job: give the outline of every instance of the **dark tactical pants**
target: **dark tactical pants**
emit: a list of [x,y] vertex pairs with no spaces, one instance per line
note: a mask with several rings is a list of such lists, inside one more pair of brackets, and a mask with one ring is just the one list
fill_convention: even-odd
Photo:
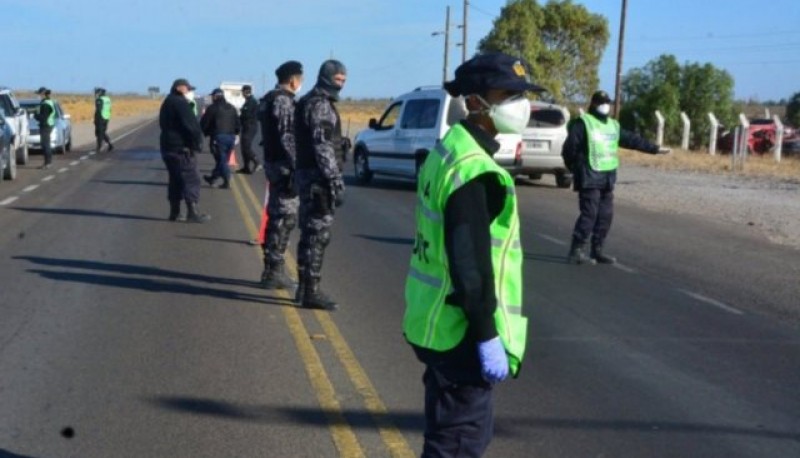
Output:
[[268,222],[263,239],[265,260],[274,266],[282,266],[285,262],[285,254],[291,232],[297,225],[300,201],[294,183],[294,174],[286,163],[267,163],[266,174],[269,184],[269,195],[267,205]]
[[252,162],[254,168],[260,164],[256,154],[251,147],[258,130],[257,123],[252,126],[243,126],[240,137],[242,159],[243,159],[242,164],[244,168],[253,169],[249,166]]
[[110,145],[111,141],[107,133],[109,121],[104,119],[102,120],[95,120],[95,125],[96,149],[98,153],[104,141]]
[[162,151],[162,158],[165,164],[169,174],[168,189],[168,201],[175,203],[179,203],[182,199],[189,203],[198,203],[199,199],[200,183],[200,176],[197,167],[197,162],[195,156],[195,152],[185,151]]
[[42,150],[44,157],[44,164],[48,165],[52,163],[52,149],[51,144],[52,128],[40,128],[40,142]]
[[603,189],[583,189],[579,191],[579,202],[580,214],[575,224],[573,235],[573,239],[584,244],[591,236],[591,242],[593,246],[602,246],[611,226],[613,218],[613,190],[609,188]]
[[424,355],[418,351],[418,355],[426,364],[426,370],[423,376],[423,381],[425,388],[425,412],[426,424],[422,457],[479,457],[483,455],[493,437],[493,412],[492,385],[482,379],[480,365],[474,343],[465,341],[453,350],[439,353],[426,351]]
[[327,181],[315,170],[298,170],[295,175],[300,200],[299,215],[299,221],[301,232],[297,253],[298,269],[300,278],[319,280],[321,276],[322,263],[325,249],[330,241],[334,217],[333,205]]

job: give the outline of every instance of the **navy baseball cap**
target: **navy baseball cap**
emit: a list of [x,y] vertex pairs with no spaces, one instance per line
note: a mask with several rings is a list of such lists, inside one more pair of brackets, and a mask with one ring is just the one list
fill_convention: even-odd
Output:
[[593,94],[590,102],[593,106],[609,103],[611,103],[612,100],[606,91],[600,90]]
[[173,82],[172,87],[173,89],[178,87],[182,85],[187,87],[190,90],[195,90],[195,87],[191,85],[187,79],[183,78],[178,78]]
[[222,95],[224,95],[224,91],[220,88],[216,88],[211,92],[211,96]]
[[491,89],[503,89],[522,92],[543,92],[545,89],[531,82],[529,74],[529,64],[522,59],[502,53],[489,53],[478,55],[460,65],[455,72],[455,79],[444,84],[444,88],[454,97],[483,93]]

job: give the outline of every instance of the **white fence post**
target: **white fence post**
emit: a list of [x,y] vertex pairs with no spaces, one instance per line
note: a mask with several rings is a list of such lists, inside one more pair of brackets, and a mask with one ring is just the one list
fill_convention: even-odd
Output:
[[735,173],[736,169],[737,157],[739,153],[739,147],[741,126],[736,126],[733,132],[733,143],[731,153],[731,171]]
[[656,142],[659,146],[663,146],[664,132],[665,120],[663,116],[658,109],[657,111],[656,109],[655,114],[657,121],[657,127]]
[[746,160],[749,150],[749,131],[750,123],[746,116],[742,112],[739,115],[740,124],[741,128],[739,146],[740,154],[739,152],[740,159],[741,169],[744,170],[744,164]]
[[767,107],[765,107],[765,118],[767,119],[771,118],[771,114],[769,108]]
[[708,116],[710,123],[709,149],[709,155],[715,155],[716,153],[717,139],[719,127],[719,123],[715,115],[709,111]]
[[684,150],[689,150],[689,139],[691,128],[691,122],[685,112],[681,112],[680,115],[682,121],[683,127],[682,137],[681,144],[681,148]]
[[774,153],[776,163],[777,162],[781,162],[782,150],[782,146],[784,134],[784,126],[778,115],[774,115],[774,120],[776,127],[776,143]]

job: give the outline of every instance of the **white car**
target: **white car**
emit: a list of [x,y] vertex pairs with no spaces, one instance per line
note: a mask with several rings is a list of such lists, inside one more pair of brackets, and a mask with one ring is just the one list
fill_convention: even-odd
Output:
[[[72,133],[71,116],[65,113],[58,101],[54,101],[56,112],[55,126],[51,135],[50,141],[53,152],[57,152],[63,154],[71,150],[72,142]],[[41,101],[32,98],[20,101],[21,106],[28,112],[29,119],[30,133],[28,143],[29,148],[35,150],[42,150],[39,131],[39,124],[35,117],[38,112]]]
[[219,88],[222,89],[226,101],[236,107],[237,111],[244,105],[245,99],[241,89],[246,85],[254,86],[252,83],[244,82],[221,82]]
[[[467,113],[463,98],[452,98],[441,86],[435,87],[421,87],[395,98],[388,106],[379,120],[373,119],[369,120],[369,128],[358,133],[355,138],[353,158],[356,179],[359,183],[368,184],[375,174],[416,180],[419,169],[430,151],[443,137],[450,127],[466,117]],[[521,164],[522,140],[521,135],[513,134],[499,134],[496,138],[501,144],[501,149],[493,156],[498,164],[512,171]]]
[[15,154],[15,159],[17,163],[23,165],[28,163],[28,145],[29,125],[27,113],[21,106],[11,90],[7,88],[0,88],[0,113],[4,118],[11,133],[10,134],[11,151]]
[[532,101],[531,106],[531,116],[527,127],[522,135],[523,139],[522,164],[513,174],[518,175],[526,175],[533,179],[540,179],[544,173],[555,175],[557,187],[568,188],[572,185],[573,177],[564,164],[561,152],[568,133],[567,126],[570,119],[569,111],[565,107],[540,101]]
[[14,180],[16,178],[17,162],[12,149],[11,139],[13,135],[10,125],[6,122],[5,117],[0,116],[0,179]]

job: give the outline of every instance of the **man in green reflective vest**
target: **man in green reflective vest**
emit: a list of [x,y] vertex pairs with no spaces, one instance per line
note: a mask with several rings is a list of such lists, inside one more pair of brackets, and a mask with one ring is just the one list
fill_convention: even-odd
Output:
[[40,87],[36,93],[40,96],[41,100],[36,118],[39,125],[40,143],[44,157],[44,162],[40,169],[47,169],[51,167],[52,159],[52,154],[51,135],[56,123],[56,118],[57,114],[55,104],[50,97],[51,91],[44,87]]
[[[617,260],[604,252],[604,242],[610,229],[613,217],[613,194],[619,162],[618,151],[619,147],[636,150],[652,154],[667,154],[670,150],[651,143],[632,132],[621,129],[619,123],[609,116],[611,104],[611,99],[605,91],[598,91],[593,94],[588,111],[569,125],[567,138],[562,149],[562,156],[566,166],[573,174],[574,190],[579,193],[579,202],[580,214],[573,229],[571,246],[568,256],[568,262],[576,264],[614,264]],[[585,244],[591,237],[591,251],[588,256],[585,251]]]
[[108,144],[108,152],[113,151],[113,146],[107,132],[109,122],[111,118],[111,109],[112,103],[104,88],[95,88],[95,109],[94,118],[96,142],[96,152],[100,152],[103,140]]
[[415,242],[405,289],[406,308],[403,323],[404,333],[420,361],[426,365],[423,381],[425,388],[425,441],[422,456],[481,456],[492,438],[492,387],[510,374],[514,377],[518,375],[523,357],[527,332],[527,320],[522,314],[522,253],[514,179],[491,158],[501,145],[493,138],[499,133],[520,133],[528,124],[531,105],[524,93],[543,90],[529,81],[527,62],[504,54],[492,53],[479,55],[461,65],[455,72],[455,80],[445,83],[445,88],[452,97],[464,96],[468,114],[467,118],[451,128],[434,150],[430,151],[418,174]]

